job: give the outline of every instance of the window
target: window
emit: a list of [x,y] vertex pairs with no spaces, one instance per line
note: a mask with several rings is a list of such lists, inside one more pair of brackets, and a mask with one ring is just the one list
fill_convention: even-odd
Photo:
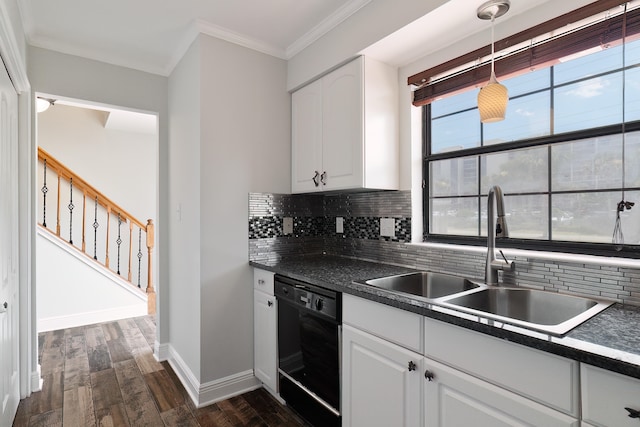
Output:
[[579,56],[552,66],[500,81],[509,89],[510,100],[505,121],[481,125],[476,105],[477,89],[472,89],[424,105],[425,152],[424,163],[425,189],[425,240],[480,241],[486,234],[486,196],[492,185],[499,185],[503,190],[510,236],[516,245],[552,249],[559,247],[595,253],[599,250],[612,252],[612,240],[617,204],[623,198],[637,203],[636,208],[621,213],[626,252],[640,252],[640,40]]

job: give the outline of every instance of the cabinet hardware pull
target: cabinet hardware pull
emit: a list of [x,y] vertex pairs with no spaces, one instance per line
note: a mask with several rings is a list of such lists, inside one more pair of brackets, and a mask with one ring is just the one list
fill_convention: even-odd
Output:
[[2,313],[6,312],[8,307],[8,303],[6,302],[5,301],[2,305],[2,307],[4,308],[0,309],[0,313]]
[[409,361],[408,364],[408,369],[410,372],[416,370],[416,365],[413,361]]
[[261,285],[265,284],[265,281],[263,279],[259,279],[258,282],[259,285]]
[[327,174],[325,170],[320,176],[320,180],[324,186],[325,185],[328,183],[326,182]]
[[268,302],[268,306],[270,307],[273,306],[273,302],[269,300]]
[[625,407],[625,411],[626,410],[629,412],[628,417],[633,418],[640,418],[640,411],[636,410],[631,408]]
[[317,187],[319,186],[319,182],[318,179],[319,175],[320,175],[318,171],[315,171],[315,174],[312,179],[314,183],[315,187]]
[[427,370],[425,372],[425,377],[429,382],[433,381],[434,377],[435,377],[433,373],[431,371]]

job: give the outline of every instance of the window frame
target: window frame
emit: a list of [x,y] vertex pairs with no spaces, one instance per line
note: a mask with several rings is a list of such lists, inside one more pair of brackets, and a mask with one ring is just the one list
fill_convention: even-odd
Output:
[[[423,243],[449,243],[476,246],[486,246],[486,236],[466,236],[429,233],[430,226],[429,163],[433,161],[466,157],[501,152],[507,152],[519,149],[544,146],[595,137],[612,135],[631,132],[640,131],[640,120],[624,123],[624,130],[622,124],[612,125],[547,136],[492,145],[476,147],[449,152],[434,154],[429,153],[431,136],[429,131],[430,115],[431,108],[429,104],[422,107],[423,155],[422,169],[423,175],[422,185],[423,193]],[[499,240],[500,247],[506,248],[525,249],[578,254],[633,258],[640,258],[640,245],[625,244],[621,250],[617,250],[612,243],[592,243],[557,240],[545,240],[509,238]],[[595,192],[605,192],[622,191],[622,187],[603,190],[577,190],[552,192],[552,194],[569,194]],[[640,187],[626,187],[624,191],[640,191]],[[520,194],[518,193],[505,193],[505,196]],[[636,210],[640,207],[640,201],[637,202]],[[474,197],[484,197],[480,195]]]

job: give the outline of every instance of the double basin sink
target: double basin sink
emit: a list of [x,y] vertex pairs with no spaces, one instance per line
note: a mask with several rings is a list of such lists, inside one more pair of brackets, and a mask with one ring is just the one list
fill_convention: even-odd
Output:
[[612,302],[555,293],[546,291],[523,288],[513,288],[498,286],[489,286],[477,281],[454,275],[424,271],[373,279],[359,283],[397,293],[406,294],[425,300],[437,306],[460,312],[557,336],[562,336],[577,326],[610,306]]

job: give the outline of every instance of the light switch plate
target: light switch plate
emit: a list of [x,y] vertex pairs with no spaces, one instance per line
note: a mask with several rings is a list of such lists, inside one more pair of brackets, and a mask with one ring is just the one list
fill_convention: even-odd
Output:
[[284,217],[283,220],[283,234],[286,235],[293,234],[293,218],[291,217]]
[[342,217],[337,217],[336,220],[336,233],[344,233],[344,218]]
[[395,219],[393,218],[380,218],[380,234],[381,236],[390,237],[395,237]]

